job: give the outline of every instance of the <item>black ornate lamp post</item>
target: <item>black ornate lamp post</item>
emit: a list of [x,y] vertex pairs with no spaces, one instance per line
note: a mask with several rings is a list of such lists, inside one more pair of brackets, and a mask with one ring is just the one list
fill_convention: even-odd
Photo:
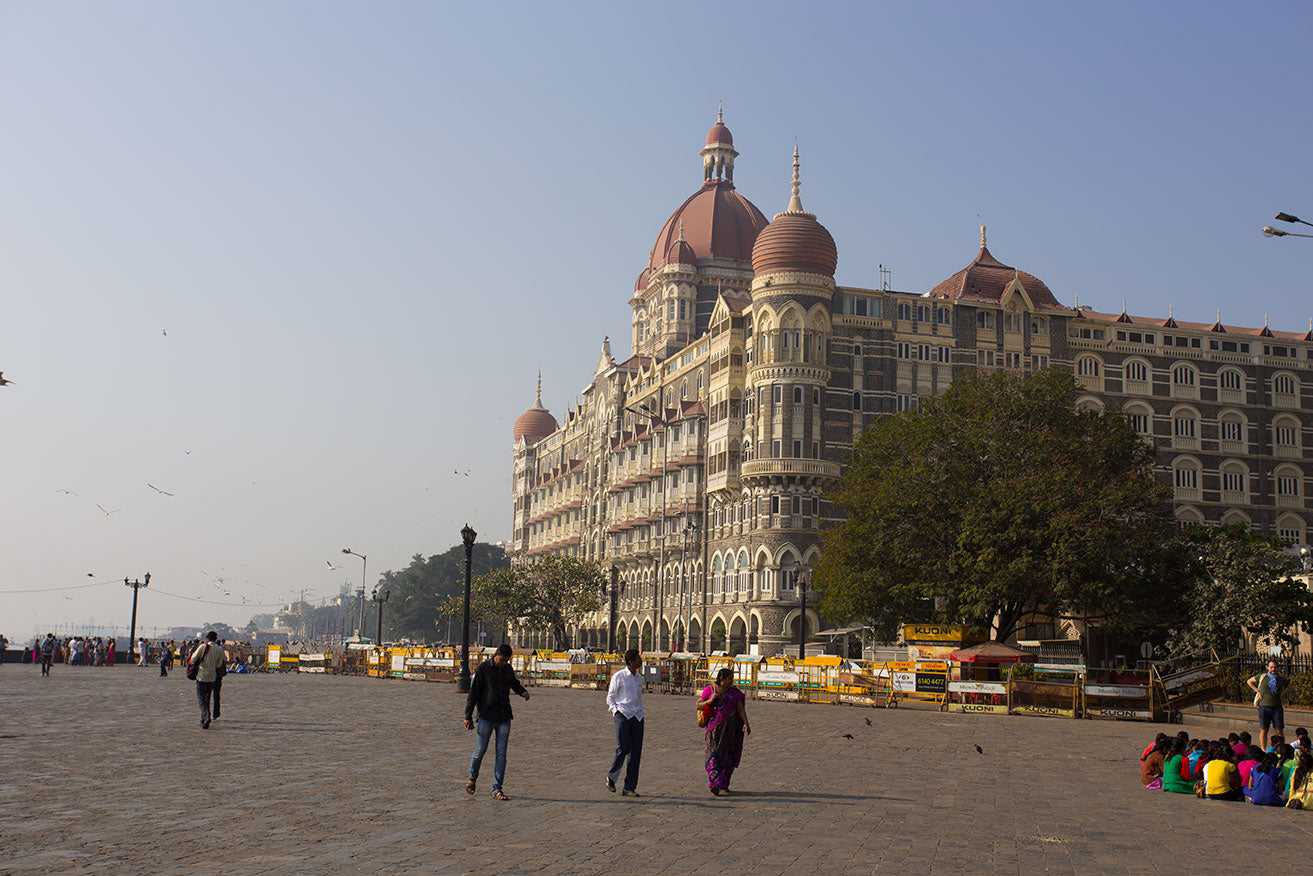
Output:
[[797,584],[801,601],[801,609],[799,621],[798,660],[805,659],[805,637],[807,622],[806,610],[807,602],[807,589],[810,582],[810,571],[803,571],[799,573]]
[[135,633],[137,612],[138,594],[141,588],[148,587],[151,576],[148,571],[144,577],[144,581],[140,580],[129,581],[125,576],[124,585],[133,589],[133,596],[130,627],[129,652],[129,662],[136,662],[137,656],[135,651],[136,639]]
[[468,693],[471,682],[469,665],[470,616],[472,553],[477,535],[476,531],[467,524],[460,530],[465,550],[465,579],[463,617],[463,633],[460,670],[457,688],[460,692]]
[[377,635],[376,642],[380,647],[383,643],[383,605],[390,597],[390,590],[376,587],[373,592],[371,598],[376,603],[377,609]]

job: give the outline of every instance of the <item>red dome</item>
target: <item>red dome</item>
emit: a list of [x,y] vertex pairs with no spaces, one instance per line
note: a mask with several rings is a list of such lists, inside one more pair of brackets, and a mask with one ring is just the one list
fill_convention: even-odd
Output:
[[638,277],[635,284],[635,292],[638,293],[645,291],[647,287],[649,278],[651,273],[650,268],[644,268]]
[[709,181],[677,209],[663,226],[652,249],[652,260],[649,266],[654,272],[668,263],[667,255],[678,238],[681,220],[683,224],[683,236],[696,259],[712,257],[746,262],[750,261],[754,243],[759,232],[768,225],[768,221],[758,208],[736,191],[732,183],[724,180]]
[[691,265],[696,265],[696,256],[691,246],[683,239],[679,239],[672,244],[666,256],[666,264]]
[[710,146],[718,144],[733,146],[733,141],[732,134],[726,125],[722,121],[718,121],[710,130],[706,139],[706,145]]
[[752,252],[753,271],[755,276],[784,271],[796,271],[826,275],[833,278],[837,265],[837,248],[830,233],[810,213],[789,211],[780,214],[759,234]]
[[1061,305],[1046,285],[1033,275],[1003,264],[994,258],[984,244],[982,239],[981,249],[971,264],[934,287],[929,294],[930,297],[952,300],[962,299],[997,302],[1001,300],[1004,291],[1014,279],[1018,280],[1035,306],[1046,309],[1063,309]]
[[513,430],[513,440],[517,443],[522,437],[528,445],[532,445],[554,433],[558,428],[557,420],[544,408],[537,407],[527,409],[515,422]]

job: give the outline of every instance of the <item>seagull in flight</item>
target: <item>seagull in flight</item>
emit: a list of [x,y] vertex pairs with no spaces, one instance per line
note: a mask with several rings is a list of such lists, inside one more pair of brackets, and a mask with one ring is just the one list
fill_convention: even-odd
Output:
[[59,489],[55,492],[72,496],[77,497],[79,494],[73,491],[65,489]]
[[3,377],[3,371],[0,371],[0,386],[14,385],[14,382]]
[[326,561],[328,566],[331,570],[335,570],[339,568],[339,567],[331,563],[331,561]]
[[173,496],[174,494],[170,492],[161,489],[157,487],[152,484],[148,483],[147,485],[158,493],[167,496]]
[[97,503],[96,507],[102,511],[106,516],[109,516],[122,510],[123,509],[116,509],[112,511],[105,509],[101,504]]

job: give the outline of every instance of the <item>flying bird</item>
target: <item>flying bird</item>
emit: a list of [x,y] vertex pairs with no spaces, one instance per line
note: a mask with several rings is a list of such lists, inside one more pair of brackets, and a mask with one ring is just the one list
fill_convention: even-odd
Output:
[[326,561],[327,564],[330,569],[331,570],[335,570],[339,568],[339,567],[331,563],[331,561]]
[[109,516],[122,510],[123,509],[116,509],[112,511],[105,509],[101,504],[97,503],[96,507],[102,511],[106,516]]
[[174,494],[170,492],[161,489],[157,487],[152,484],[148,483],[147,485],[158,493],[167,496],[173,496]]
[[163,336],[167,337],[167,330],[163,330],[162,328],[162,332]]
[[87,573],[87,577],[95,577],[93,573]]
[[5,386],[14,384],[14,382],[3,377],[3,371],[0,371],[0,386]]
[[71,495],[76,497],[80,495],[73,491],[64,489],[59,489],[55,491],[62,494]]

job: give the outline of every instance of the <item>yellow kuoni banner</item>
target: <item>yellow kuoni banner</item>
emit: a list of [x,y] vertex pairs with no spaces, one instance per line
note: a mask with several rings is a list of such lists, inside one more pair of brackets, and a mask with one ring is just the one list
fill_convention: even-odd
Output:
[[944,625],[904,624],[902,629],[904,642],[909,645],[923,644],[944,646],[951,645],[974,644],[986,641],[985,633],[977,628],[958,625]]

